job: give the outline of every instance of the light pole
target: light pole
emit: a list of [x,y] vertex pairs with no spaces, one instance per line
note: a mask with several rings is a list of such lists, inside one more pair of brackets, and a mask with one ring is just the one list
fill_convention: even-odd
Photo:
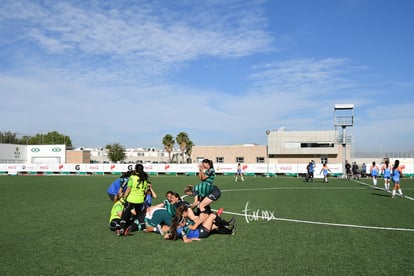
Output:
[[342,146],[342,168],[344,174],[346,171],[345,165],[346,163],[346,146],[347,142],[346,135],[346,127],[349,126],[353,127],[354,112],[353,114],[354,108],[354,104],[335,104],[334,108],[335,116],[334,121],[335,127],[339,127],[339,125],[342,129],[342,135],[338,142],[340,142]]
[[270,130],[266,130],[267,139],[266,148],[266,156],[267,170],[267,174],[268,178],[270,176],[269,173],[269,149],[268,151],[269,145],[269,139],[268,137],[270,133]]

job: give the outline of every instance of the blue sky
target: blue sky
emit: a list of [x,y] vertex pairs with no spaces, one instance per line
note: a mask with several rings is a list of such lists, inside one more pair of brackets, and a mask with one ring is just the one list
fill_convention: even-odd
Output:
[[288,130],[334,130],[334,105],[338,103],[355,103],[355,126],[346,130],[352,135],[356,151],[402,152],[414,149],[414,95],[414,31],[414,1],[370,0],[304,0],[242,1],[236,0],[122,1],[36,1],[3,0],[0,4],[0,104],[1,130],[31,135],[55,130],[71,137],[74,146],[101,146],[117,142],[127,147],[161,147],[162,136],[185,131],[196,145],[266,144],[266,131],[284,127]]

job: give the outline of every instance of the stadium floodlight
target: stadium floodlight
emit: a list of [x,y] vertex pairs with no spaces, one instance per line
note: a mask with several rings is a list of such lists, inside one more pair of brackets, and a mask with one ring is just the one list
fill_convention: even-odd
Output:
[[346,142],[347,144],[346,135],[346,127],[351,127],[353,126],[354,118],[354,104],[335,104],[334,109],[335,114],[334,121],[335,127],[341,127],[342,129],[342,134],[341,138],[339,142],[342,144],[342,151],[343,149],[342,159],[343,171],[345,175],[346,170],[345,166],[346,162]]

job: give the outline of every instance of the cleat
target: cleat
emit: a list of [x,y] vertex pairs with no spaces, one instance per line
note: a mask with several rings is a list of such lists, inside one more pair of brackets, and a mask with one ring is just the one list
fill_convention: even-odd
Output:
[[219,208],[216,214],[218,215],[216,216],[219,216],[223,213],[224,209],[223,208]]
[[124,233],[124,237],[125,236],[131,235],[130,234],[132,230],[132,227],[130,226],[128,226]]
[[231,225],[234,225],[236,220],[234,216],[227,222]]
[[231,224],[224,226],[225,228],[232,231],[235,227],[235,224]]
[[236,233],[236,226],[234,223],[232,230],[231,228],[232,232],[231,235],[235,235]]
[[123,227],[122,229],[118,230],[117,235],[120,236],[124,236],[125,229],[124,231]]

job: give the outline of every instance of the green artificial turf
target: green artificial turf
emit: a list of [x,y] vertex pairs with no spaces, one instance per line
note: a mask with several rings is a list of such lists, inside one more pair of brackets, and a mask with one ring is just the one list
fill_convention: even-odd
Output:
[[[313,183],[306,183],[300,178],[276,177],[247,177],[245,182],[235,182],[232,176],[217,176],[215,183],[222,189],[222,196],[212,207],[225,209],[224,218],[237,217],[237,234],[233,236],[225,235],[213,235],[199,242],[185,244],[181,241],[165,241],[159,234],[136,232],[127,237],[119,237],[109,230],[108,223],[111,206],[106,190],[117,176],[1,176],[0,181],[1,192],[0,197],[1,222],[0,233],[0,275],[114,275],[122,273],[141,275],[410,275],[414,269],[414,201],[400,198],[392,199],[390,194],[363,184],[371,184],[371,179],[363,179],[361,183],[332,178],[324,185],[319,178]],[[171,190],[181,193],[187,184],[197,184],[196,176],[161,176],[150,177],[158,197],[153,203],[162,202],[166,191]],[[407,196],[414,197],[414,180],[403,178],[402,189]],[[378,186],[382,187],[381,179]]]

